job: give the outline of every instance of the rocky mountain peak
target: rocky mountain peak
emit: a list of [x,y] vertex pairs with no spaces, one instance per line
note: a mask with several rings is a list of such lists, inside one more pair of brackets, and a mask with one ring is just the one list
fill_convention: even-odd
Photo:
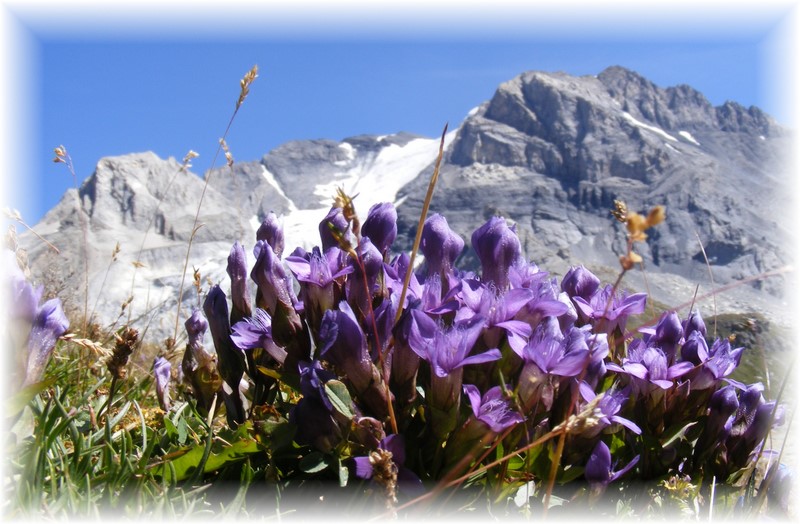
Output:
[[[793,207],[786,156],[792,134],[757,108],[746,108],[731,102],[714,108],[703,95],[689,86],[660,87],[634,72],[614,65],[595,76],[572,76],[566,73],[526,72],[500,85],[490,100],[481,103],[446,139],[444,161],[430,212],[444,213],[451,227],[468,241],[473,230],[497,214],[515,223],[526,257],[556,274],[577,263],[614,272],[626,244],[622,228],[608,214],[615,199],[625,200],[631,210],[644,211],[656,204],[666,205],[668,218],[637,249],[648,263],[650,292],[664,303],[686,300],[698,282],[708,286],[707,255],[717,286],[787,265],[790,227],[764,210]],[[32,235],[21,235],[33,265],[63,270],[73,290],[81,290],[82,224],[86,223],[91,279],[90,296],[105,319],[115,319],[121,303],[134,294],[130,309],[149,319],[152,336],[163,338],[175,324],[177,291],[203,185],[208,182],[189,262],[208,280],[228,286],[224,265],[231,245],[238,240],[251,251],[259,223],[271,211],[282,217],[288,250],[318,244],[318,225],[329,208],[337,186],[352,194],[362,222],[371,204],[392,200],[399,208],[397,249],[410,249],[440,139],[399,133],[385,136],[358,135],[340,141],[323,139],[291,141],[255,160],[206,172],[206,180],[181,169],[179,162],[146,152],[103,159],[77,193],[72,189],[35,229],[63,251],[57,262]],[[756,285],[779,296],[784,283],[777,278]],[[118,261],[111,266],[106,263],[117,241],[123,245]],[[183,298],[187,316],[199,298],[194,291]],[[111,267],[104,290],[98,287],[107,268]],[[184,289],[192,289],[191,271],[184,279]],[[133,261],[144,264],[133,278]],[[750,295],[743,303],[757,303]]]

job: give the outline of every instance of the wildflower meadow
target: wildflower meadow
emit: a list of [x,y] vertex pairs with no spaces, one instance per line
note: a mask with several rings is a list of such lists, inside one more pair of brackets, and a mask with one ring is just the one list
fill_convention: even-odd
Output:
[[[5,515],[9,517],[201,517],[300,518],[329,514],[375,520],[467,516],[529,520],[589,513],[598,518],[753,518],[788,515],[791,471],[780,464],[784,442],[767,439],[774,428],[788,425],[790,410],[774,387],[769,398],[762,383],[744,383],[731,377],[748,348],[709,328],[696,306],[654,313],[646,293],[626,290],[623,277],[643,262],[635,247],[670,217],[661,205],[640,214],[618,200],[608,218],[628,240],[615,282],[605,282],[581,264],[558,278],[524,257],[514,226],[499,215],[477,224],[467,240],[450,229],[446,216],[428,210],[443,153],[441,147],[411,251],[396,250],[397,211],[391,202],[375,202],[366,217],[356,216],[352,197],[339,189],[327,216],[320,216],[318,245],[307,252],[284,235],[278,215],[267,214],[254,238],[232,241],[227,264],[228,281],[196,287],[201,307],[179,312],[180,335],[156,347],[145,346],[135,325],[118,326],[110,332],[65,316],[60,299],[42,300],[42,288],[29,280],[25,260],[12,237],[5,252],[6,342],[11,362],[7,407]],[[241,107],[257,74],[255,67],[242,81],[236,112]],[[457,261],[472,248],[480,268],[460,268]],[[146,352],[149,369],[131,369],[130,360]],[[220,145],[232,164],[224,137]]]

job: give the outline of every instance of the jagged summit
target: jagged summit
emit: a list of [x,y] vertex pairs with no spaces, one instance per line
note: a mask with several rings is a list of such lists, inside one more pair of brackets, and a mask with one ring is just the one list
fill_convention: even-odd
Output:
[[[624,200],[636,211],[659,203],[667,206],[668,221],[653,232],[641,251],[648,265],[650,290],[665,301],[692,293],[696,282],[709,283],[700,241],[709,257],[717,285],[779,267],[789,262],[787,225],[768,210],[792,206],[787,157],[791,134],[759,109],[729,102],[715,108],[702,94],[688,86],[660,87],[633,71],[614,65],[594,76],[574,76],[564,73],[526,72],[500,85],[490,100],[480,103],[446,139],[445,156],[431,211],[444,214],[451,226],[468,240],[472,230],[497,213],[516,223],[527,257],[557,274],[573,263],[616,269],[625,238],[608,214],[615,198]],[[360,135],[342,140],[303,140],[286,143],[255,160],[205,173],[209,182],[189,263],[208,279],[228,285],[224,267],[231,244],[238,240],[251,252],[258,225],[270,210],[283,216],[288,251],[299,245],[308,248],[318,242],[318,223],[326,213],[337,186],[355,195],[357,211],[364,218],[371,204],[390,200],[398,205],[400,235],[396,247],[410,248],[440,140],[406,133],[383,136]],[[98,309],[105,320],[116,318],[121,303],[133,294],[132,309],[148,320],[151,333],[163,336],[175,322],[175,302],[187,246],[204,181],[172,159],[163,160],[149,152],[102,159],[78,192],[72,189],[35,229],[63,251],[57,260],[32,235],[22,235],[34,267],[57,267],[78,295],[81,289],[82,236],[79,204],[88,227],[91,300],[99,296]],[[782,282],[774,280],[760,285],[775,295],[781,294]],[[117,263],[107,263],[117,241],[123,246]],[[184,306],[187,314],[198,299],[189,292]],[[132,261],[145,263],[133,279]],[[689,290],[676,291],[677,281],[686,282]],[[101,290],[104,272],[110,267],[109,277]],[[184,287],[191,288],[191,270]]]

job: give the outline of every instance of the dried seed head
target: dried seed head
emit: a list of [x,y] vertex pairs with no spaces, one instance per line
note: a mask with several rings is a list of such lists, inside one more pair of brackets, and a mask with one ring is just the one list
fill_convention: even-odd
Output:
[[397,492],[397,467],[393,460],[391,451],[379,448],[369,454],[369,459],[373,472],[373,480],[382,487],[385,499],[387,509],[391,509],[395,507],[397,500],[396,496]]
[[627,219],[627,207],[624,201],[618,200],[614,200],[614,207],[611,211],[612,216],[618,221],[622,223],[625,223]]
[[220,145],[224,152],[227,161],[227,165],[232,168],[234,160],[227,144],[224,138],[220,138],[219,141]]
[[240,95],[236,105],[237,111],[249,94],[249,87],[258,76],[258,68],[255,64],[252,69],[247,72],[240,82]]
[[111,356],[106,363],[108,369],[116,379],[124,379],[127,372],[125,368],[138,340],[138,330],[128,327],[122,330],[121,334],[115,334],[116,344]]

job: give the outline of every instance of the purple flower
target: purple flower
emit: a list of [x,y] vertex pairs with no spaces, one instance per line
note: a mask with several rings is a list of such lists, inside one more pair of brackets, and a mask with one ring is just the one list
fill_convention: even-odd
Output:
[[471,239],[473,248],[477,254],[481,264],[483,281],[493,283],[498,289],[503,290],[507,289],[509,283],[508,276],[510,267],[521,261],[521,245],[515,232],[508,226],[502,217],[493,217],[474,232]]
[[153,368],[155,378],[156,392],[160,407],[164,411],[169,411],[171,404],[170,405],[169,385],[171,369],[171,365],[168,360],[160,356],[159,356],[154,359]]
[[225,383],[223,387],[223,397],[227,407],[228,424],[234,427],[245,421],[245,412],[244,403],[239,390],[245,367],[245,358],[243,352],[236,347],[231,339],[231,330],[225,293],[221,289],[217,284],[210,289],[203,306],[219,360],[218,365],[219,372]]
[[455,261],[463,250],[465,244],[463,239],[450,229],[446,219],[441,215],[436,213],[426,218],[421,236],[420,250],[424,255],[428,270],[428,277],[437,274],[441,278],[445,278],[452,273]]
[[484,319],[480,317],[474,317],[470,320],[457,322],[448,330],[441,326],[430,329],[430,324],[435,324],[425,313],[415,310],[411,311],[415,321],[423,327],[417,330],[412,330],[409,335],[409,346],[422,358],[429,362],[431,370],[431,386],[427,400],[431,415],[432,428],[435,434],[442,439],[455,428],[463,376],[463,366],[495,361],[501,357],[500,351],[496,348],[474,355],[469,355],[482,330]]
[[597,290],[600,284],[600,280],[590,271],[582,265],[571,267],[562,279],[561,288],[571,298],[580,297],[588,301]]
[[291,255],[284,261],[300,283],[301,291],[301,297],[304,303],[304,311],[313,333],[317,331],[323,315],[326,310],[333,309],[335,304],[335,282],[342,277],[353,272],[354,268],[348,265],[342,266],[340,256],[342,252],[339,248],[333,247],[321,254],[318,247],[314,247],[311,253],[306,257]]
[[485,320],[483,338],[487,347],[496,347],[500,345],[502,335],[506,334],[509,345],[519,354],[522,350],[531,334],[531,328],[528,323],[513,319],[516,314],[534,298],[531,290],[526,288],[512,289],[504,293],[499,292],[492,286],[487,286],[474,280],[463,280],[460,290],[456,295],[466,307],[459,309],[455,316],[456,320],[465,320],[474,316],[482,316]]
[[216,356],[205,349],[203,342],[208,325],[200,310],[195,309],[190,317],[186,320],[185,325],[188,337],[188,341],[181,364],[184,378],[191,386],[193,394],[201,408],[207,411],[210,407],[214,397],[221,387],[222,382],[217,369]]
[[676,312],[672,311],[668,311],[662,315],[657,323],[654,336],[648,340],[648,344],[660,347],[667,357],[667,360],[670,365],[674,363],[678,346],[683,340],[683,328]]
[[386,254],[397,236],[397,213],[393,204],[389,202],[384,203],[374,204],[369,210],[367,218],[361,228],[361,233],[362,237],[368,237],[382,255]]
[[[358,260],[351,259],[350,263],[353,270],[353,276],[347,280],[346,285],[347,299],[351,306],[360,310],[362,315],[366,316],[369,310],[369,306],[374,297],[382,293],[381,288],[384,264],[382,255],[368,237],[363,237],[356,249]],[[367,285],[365,289],[365,276]]]
[[233,245],[228,259],[227,272],[231,281],[231,298],[232,302],[231,317],[231,322],[235,323],[251,315],[251,305],[250,296],[247,287],[247,268],[246,253],[243,246],[237,242]]
[[[630,388],[624,388],[621,390],[610,389],[605,391],[603,395],[597,402],[596,407],[600,415],[599,424],[588,428],[580,435],[586,438],[593,438],[606,428],[616,423],[621,425],[638,435],[643,431],[634,422],[619,415],[623,405],[627,402],[630,397]],[[579,388],[580,394],[587,403],[595,400],[597,396],[587,382],[581,382]]]
[[280,258],[284,249],[284,234],[282,226],[279,221],[277,216],[274,212],[270,211],[262,223],[257,231],[256,236],[257,241],[264,240],[271,246],[276,256]]
[[606,486],[620,478],[637,464],[639,459],[639,454],[635,457],[623,468],[617,471],[613,471],[612,459],[610,451],[608,447],[603,441],[599,441],[592,452],[584,470],[584,475],[587,481],[596,489],[605,489]]
[[663,351],[659,348],[645,345],[640,339],[636,339],[629,345],[627,357],[623,359],[622,366],[612,363],[607,364],[607,368],[615,372],[629,375],[632,380],[633,392],[636,397],[643,393],[649,393],[655,387],[665,390],[673,386],[675,379],[684,375],[692,369],[692,364],[688,362],[681,362],[668,367],[667,358]]
[[645,293],[612,295],[613,286],[608,285],[594,293],[588,301],[582,297],[578,296],[572,298],[579,312],[585,320],[591,322],[602,321],[602,330],[611,335],[617,328],[624,333],[628,316],[644,313],[647,297]]
[[693,331],[698,331],[702,337],[706,337],[706,326],[698,310],[694,310],[690,312],[688,319],[682,322],[682,326],[684,331],[684,335],[687,339]]
[[[41,382],[47,364],[55,347],[57,340],[68,330],[69,322],[62,309],[60,298],[54,298],[46,302],[36,309],[27,344],[27,363],[25,380],[23,386]],[[35,296],[35,292],[31,294]]]
[[321,241],[322,250],[325,251],[332,247],[340,247],[339,243],[333,233],[335,231],[342,236],[348,244],[352,245],[353,241],[353,237],[352,233],[349,229],[349,224],[346,218],[344,217],[342,208],[338,207],[332,207],[326,216],[319,225],[319,230]]
[[693,331],[681,351],[682,357],[687,361],[698,366],[687,375],[686,379],[691,381],[692,390],[698,390],[716,387],[720,381],[732,373],[738,367],[744,348],[742,347],[733,349],[727,339],[717,339],[709,350],[699,331]]
[[695,453],[700,456],[717,451],[718,445],[727,439],[731,432],[734,416],[739,407],[739,402],[736,393],[736,389],[732,386],[726,386],[714,392],[711,396],[708,403],[708,417],[696,449]]
[[284,309],[292,309],[294,300],[291,284],[279,259],[270,245],[265,240],[259,240],[254,247],[255,264],[251,272],[251,277],[258,287],[256,299],[256,306],[269,312],[272,317],[276,315],[279,305]]
[[[235,324],[232,328],[232,333],[231,338],[235,345],[241,350],[252,350],[258,348],[262,348],[277,362],[283,364],[287,355],[286,351],[275,343],[272,338],[272,333],[271,318],[267,312],[257,307],[252,317],[249,317]],[[258,371],[253,370],[254,377]]]
[[338,311],[332,310],[326,311],[319,330],[320,348],[320,357],[334,365],[346,375],[357,394],[379,419],[388,413],[388,399],[379,372],[373,363],[368,352],[366,338],[352,310],[346,302],[340,302]]
[[535,364],[542,373],[567,377],[573,377],[580,374],[589,361],[590,355],[584,332],[576,328],[571,329],[566,337],[561,332],[557,319],[548,317],[536,327],[529,341],[518,354],[528,363]]
[[490,430],[497,434],[501,433],[510,427],[523,421],[525,419],[510,407],[507,400],[503,398],[503,392],[500,386],[491,387],[483,396],[474,385],[464,384],[463,389],[469,400],[475,419],[488,426]]

